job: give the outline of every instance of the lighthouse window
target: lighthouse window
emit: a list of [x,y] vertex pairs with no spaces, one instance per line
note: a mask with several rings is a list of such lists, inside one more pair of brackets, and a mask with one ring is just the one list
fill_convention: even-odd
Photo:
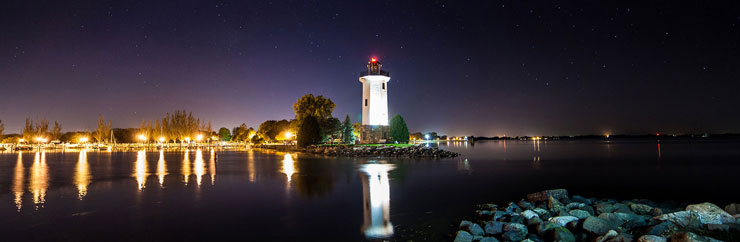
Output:
[[367,106],[368,105],[367,100],[366,98],[365,100],[365,106]]
[[385,90],[385,83],[382,83],[382,89]]

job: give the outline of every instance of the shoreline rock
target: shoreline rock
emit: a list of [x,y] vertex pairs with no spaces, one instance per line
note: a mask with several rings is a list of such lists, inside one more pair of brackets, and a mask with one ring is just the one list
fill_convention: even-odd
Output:
[[466,220],[460,224],[455,241],[524,241],[528,242],[547,241],[575,241],[622,242],[636,241],[643,242],[690,241],[736,241],[740,239],[740,220],[738,220],[738,204],[730,204],[723,208],[709,202],[687,205],[681,205],[674,203],[656,203],[648,200],[638,199],[623,201],[605,199],[587,198],[576,195],[569,197],[566,189],[555,189],[530,194],[517,203],[512,202],[505,206],[500,206],[491,203],[478,206],[477,219],[470,221]]
[[[361,145],[312,145],[305,148],[298,148],[292,147],[291,151],[296,151],[319,155],[342,157],[379,157],[402,158],[451,158],[459,156],[460,154],[435,147],[428,147],[421,145],[414,145],[406,147],[398,147],[391,145],[365,146]],[[267,147],[263,147],[257,146],[257,148],[269,148]]]

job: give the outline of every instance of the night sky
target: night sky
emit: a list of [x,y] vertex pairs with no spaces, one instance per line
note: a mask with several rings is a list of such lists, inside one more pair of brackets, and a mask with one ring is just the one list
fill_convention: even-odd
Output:
[[214,127],[233,127],[243,123],[256,127],[264,120],[293,118],[292,105],[301,95],[311,93],[328,97],[338,104],[333,115],[342,119],[349,114],[356,123],[361,112],[362,85],[357,78],[371,57],[378,57],[392,77],[388,87],[390,115],[402,114],[412,131],[434,131],[450,135],[545,135],[740,132],[740,6],[737,2],[703,1],[417,1],[95,1],[3,1],[0,5],[0,118],[6,125],[6,133],[19,133],[26,116],[60,121],[65,131],[94,129],[98,113],[113,120],[114,127],[137,127],[142,120],[155,120],[176,109],[192,110],[196,116],[212,121]]

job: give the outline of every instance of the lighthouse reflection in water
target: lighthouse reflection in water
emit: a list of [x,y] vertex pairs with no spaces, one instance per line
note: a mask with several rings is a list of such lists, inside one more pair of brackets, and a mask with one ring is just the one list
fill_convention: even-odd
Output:
[[364,220],[362,230],[367,238],[385,238],[390,237],[393,233],[393,226],[390,221],[390,189],[388,173],[394,168],[391,164],[370,163],[362,165],[360,169],[360,175],[362,179]]

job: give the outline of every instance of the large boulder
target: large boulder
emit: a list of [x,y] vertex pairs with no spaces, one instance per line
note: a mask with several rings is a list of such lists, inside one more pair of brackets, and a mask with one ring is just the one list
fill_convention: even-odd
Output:
[[463,230],[459,230],[455,238],[454,242],[472,242],[473,240],[473,236],[469,233],[468,232]]
[[679,211],[676,212],[665,214],[653,218],[662,221],[669,221],[681,227],[690,228],[698,228],[702,227],[699,217],[698,213],[691,211]]
[[528,231],[525,225],[517,223],[506,223],[503,228],[504,232],[502,236],[503,239],[511,241],[521,241],[525,239],[528,233]]
[[664,222],[648,227],[645,233],[645,234],[650,235],[666,236],[671,234],[679,228],[676,225],[669,221],[664,221]]
[[583,229],[594,234],[600,235],[604,235],[605,234],[610,230],[615,230],[617,226],[616,226],[607,220],[600,218],[591,216],[585,219],[582,225]]
[[548,190],[542,191],[536,193],[528,194],[526,199],[532,202],[538,202],[545,201],[549,199],[549,197],[553,197],[556,199],[566,198],[568,197],[568,193],[566,189],[556,189],[552,190]]
[[605,213],[609,213],[614,211],[615,209],[614,205],[612,203],[606,202],[600,202],[595,205],[597,215],[598,214]]
[[548,202],[548,209],[552,212],[557,213],[561,211],[565,210],[565,208],[563,204],[557,199],[553,197],[549,197]]
[[730,214],[719,207],[711,203],[705,202],[706,203],[688,205],[686,208],[686,211],[693,211],[697,213],[702,224],[715,224],[736,223],[736,220]]
[[558,216],[556,217],[552,217],[547,220],[554,223],[555,223],[561,226],[565,226],[569,223],[580,220],[576,217],[572,216]]
[[549,231],[549,237],[548,241],[571,242],[575,242],[575,236],[567,229],[563,227],[557,227]]

